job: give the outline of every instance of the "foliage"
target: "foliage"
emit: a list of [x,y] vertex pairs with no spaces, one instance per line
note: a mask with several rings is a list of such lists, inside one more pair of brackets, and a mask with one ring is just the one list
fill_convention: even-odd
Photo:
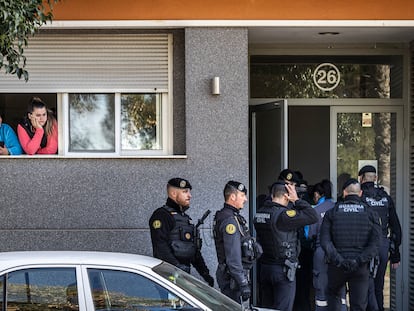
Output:
[[27,82],[29,78],[29,72],[24,69],[26,65],[26,58],[24,55],[24,50],[27,46],[29,37],[33,36],[41,26],[52,20],[53,16],[52,14],[53,4],[60,0],[0,0],[0,70],[4,67],[6,74],[16,74],[19,79],[23,76]]
[[124,94],[122,97],[122,131],[124,138],[123,144],[126,144],[125,148],[140,149],[147,150],[156,148],[156,133],[157,121],[156,98],[155,94],[146,95],[140,94]]

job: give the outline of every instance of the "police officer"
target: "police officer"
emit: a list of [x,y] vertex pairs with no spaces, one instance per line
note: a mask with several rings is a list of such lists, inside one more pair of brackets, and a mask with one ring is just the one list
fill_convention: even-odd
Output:
[[331,209],[326,212],[321,226],[320,237],[321,245],[325,252],[328,262],[328,287],[327,291],[328,299],[328,310],[340,310],[341,306],[340,292],[342,287],[348,283],[350,302],[350,309],[354,311],[365,311],[367,306],[367,301],[369,277],[369,270],[368,266],[370,261],[377,253],[379,244],[380,227],[378,215],[366,204],[362,201],[360,197],[362,193],[359,182],[352,178],[345,182],[343,188],[343,201],[339,202]]
[[190,203],[191,195],[190,191],[192,187],[188,180],[181,178],[174,178],[168,181],[167,188],[168,198],[165,205],[155,210],[150,219],[149,222],[153,251],[153,256],[168,262],[189,273],[191,264],[195,267],[198,272],[210,286],[214,286],[214,279],[210,276],[209,271],[201,254],[200,246],[196,242],[196,227],[191,223],[191,219],[186,213]]
[[[326,179],[319,183],[318,183],[313,186],[313,199],[315,203],[314,209],[318,215],[319,219],[317,223],[310,225],[309,231],[309,235],[315,243],[315,250],[313,256],[313,283],[315,291],[315,311],[324,311],[328,310],[327,292],[328,278],[327,274],[328,266],[325,260],[325,253],[320,244],[320,228],[324,216],[327,211],[333,208],[335,204],[332,200],[331,192],[332,194],[331,182]],[[340,310],[346,311],[346,298],[345,287],[342,288],[341,295],[342,309]]]
[[261,303],[263,307],[287,311],[292,311],[296,288],[295,273],[298,266],[299,244],[297,230],[301,227],[317,222],[318,218],[316,213],[307,201],[299,199],[294,184],[289,184],[279,181],[272,185],[271,190],[271,201],[266,201],[263,207],[259,208],[254,219],[254,225],[257,232],[258,242],[263,246],[263,254],[259,261]]
[[[379,263],[374,280],[376,302],[380,311],[384,311],[383,300],[384,278],[388,261],[390,259],[392,268],[395,269],[400,265],[400,256],[399,247],[401,243],[401,227],[392,198],[388,195],[382,187],[376,186],[377,176],[375,167],[371,165],[366,165],[359,170],[359,176],[363,193],[362,198],[378,215],[381,219],[381,241],[378,255],[379,257]],[[374,306],[371,310],[375,310]]]
[[218,266],[216,274],[216,279],[222,293],[240,303],[249,299],[251,295],[249,276],[249,272],[257,256],[260,256],[261,247],[254,240],[250,235],[247,222],[240,213],[247,199],[247,189],[242,183],[235,181],[228,181],[224,188],[224,207],[215,214],[213,230],[218,262]]

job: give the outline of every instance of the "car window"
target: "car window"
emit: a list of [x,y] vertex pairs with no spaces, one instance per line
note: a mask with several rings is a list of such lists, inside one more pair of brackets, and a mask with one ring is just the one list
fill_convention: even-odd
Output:
[[170,264],[163,262],[153,268],[153,271],[160,275],[167,281],[173,283],[197,299],[212,310],[229,311],[240,311],[242,306],[234,301],[198,279],[176,267]]
[[169,310],[173,309],[188,310],[196,310],[165,288],[141,275],[132,272],[101,269],[87,269],[94,305],[96,311],[103,310],[107,311],[122,310]]
[[[5,295],[0,296],[1,306],[3,310],[5,300],[7,304],[7,310],[32,311],[38,310],[47,311],[79,311],[78,296],[76,281],[76,272],[75,268],[35,268],[16,271],[5,274],[1,279],[1,286]],[[6,290],[3,289],[6,285]]]

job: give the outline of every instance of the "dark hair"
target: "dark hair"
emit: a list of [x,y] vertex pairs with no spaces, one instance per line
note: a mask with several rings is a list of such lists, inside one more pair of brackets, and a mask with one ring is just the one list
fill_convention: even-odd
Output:
[[223,192],[224,197],[225,201],[227,201],[231,194],[237,194],[238,190],[234,186],[227,184],[226,184],[224,189]]
[[322,185],[324,189],[324,194],[327,199],[332,199],[332,183],[331,181],[327,179],[323,179],[321,182]]
[[281,182],[275,182],[271,187],[271,193],[272,197],[277,198],[275,197],[280,197],[289,192],[287,191],[286,187],[286,184]]
[[32,113],[35,108],[47,108],[45,103],[38,97],[32,97],[29,102],[27,109],[27,113]]
[[32,97],[29,102],[27,109],[27,113],[32,113],[35,108],[39,109],[44,108],[45,108],[47,113],[47,121],[44,127],[45,132],[48,137],[52,132],[53,128],[53,126],[56,121],[54,114],[51,110],[47,108],[46,104],[38,97]]
[[319,195],[324,196],[326,196],[325,189],[322,183],[323,182],[320,182],[316,184],[313,187],[313,193],[319,193]]

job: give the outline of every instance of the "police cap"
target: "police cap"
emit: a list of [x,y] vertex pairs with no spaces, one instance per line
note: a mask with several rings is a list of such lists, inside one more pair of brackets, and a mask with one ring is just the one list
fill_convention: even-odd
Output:
[[299,183],[300,181],[296,173],[292,170],[288,169],[285,169],[281,171],[279,176],[278,179],[281,180],[285,180],[290,182]]
[[225,187],[225,188],[230,187],[234,188],[238,190],[247,194],[247,189],[245,185],[239,182],[231,180],[232,181],[228,181]]
[[370,165],[366,165],[362,167],[359,171],[358,176],[361,176],[366,173],[375,173],[376,175],[376,168],[374,166]]
[[168,185],[174,187],[182,189],[187,189],[187,188],[191,190],[192,188],[192,187],[188,180],[182,178],[176,177],[178,178],[173,178],[168,181]]
[[351,178],[347,180],[344,184],[342,188],[342,190],[344,190],[349,186],[353,184],[357,184],[359,183],[357,179],[353,178]]

